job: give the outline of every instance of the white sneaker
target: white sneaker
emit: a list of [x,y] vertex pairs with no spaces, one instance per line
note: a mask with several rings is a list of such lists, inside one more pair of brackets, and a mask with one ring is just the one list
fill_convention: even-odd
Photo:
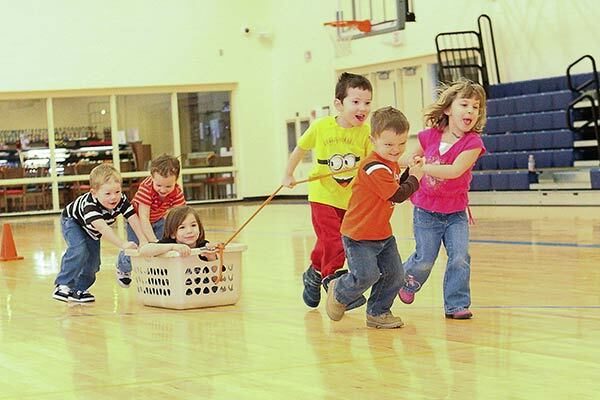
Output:
[[53,293],[52,297],[57,300],[61,301],[66,302],[68,301],[68,297],[72,294],[72,291],[68,286],[64,285],[57,285]]
[[131,273],[129,272],[124,272],[117,269],[116,271],[116,275],[117,281],[120,286],[124,288],[129,288],[129,287],[131,283]]
[[95,300],[95,296],[90,293],[86,290],[87,291],[72,291],[70,295],[68,296],[68,300],[71,301],[81,303],[94,302]]

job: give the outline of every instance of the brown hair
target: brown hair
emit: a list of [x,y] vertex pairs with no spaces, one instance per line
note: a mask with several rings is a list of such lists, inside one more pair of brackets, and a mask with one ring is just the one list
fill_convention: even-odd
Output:
[[372,93],[373,89],[371,84],[369,80],[363,76],[345,72],[340,76],[336,85],[335,92],[335,98],[341,102],[343,102],[344,98],[347,97],[348,89],[353,88],[358,88],[363,90],[367,90]]
[[188,215],[192,214],[197,222],[200,232],[195,247],[199,247],[200,243],[205,240],[205,232],[198,213],[195,209],[189,206],[179,206],[171,209],[167,214],[164,228],[163,239],[169,239],[176,236],[177,229],[181,225]]
[[89,177],[90,185],[91,189],[98,190],[100,186],[111,181],[116,182],[120,184],[122,183],[122,179],[120,174],[112,165],[107,163],[103,163],[93,168],[90,173]]
[[174,176],[178,179],[180,172],[180,164],[179,160],[175,157],[168,154],[164,153],[153,159],[151,163],[150,170],[151,175],[157,173],[164,177]]
[[404,114],[394,107],[389,106],[378,109],[374,112],[371,119],[371,136],[376,138],[380,136],[383,131],[387,130],[391,130],[399,135],[408,131],[410,127],[409,122]]
[[473,130],[479,133],[483,131],[486,119],[486,96],[484,88],[479,84],[462,77],[457,81],[451,83],[447,85],[442,85],[438,91],[439,95],[437,101],[425,109],[424,114],[425,126],[434,127],[443,130],[448,126],[448,116],[444,113],[456,98],[461,98],[474,99],[479,101],[480,105],[478,118],[474,126]]

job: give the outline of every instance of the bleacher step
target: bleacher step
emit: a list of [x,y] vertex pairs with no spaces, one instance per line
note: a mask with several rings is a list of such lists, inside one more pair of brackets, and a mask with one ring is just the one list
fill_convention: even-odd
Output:
[[600,164],[599,160],[576,160],[578,161],[574,161],[574,166],[577,167],[598,167]]
[[591,140],[582,140],[574,141],[573,146],[575,148],[595,147],[598,145],[598,144],[597,140],[593,139],[589,139]]
[[579,170],[577,171],[562,171],[553,173],[553,181],[558,183],[563,182],[567,182],[572,183],[577,182],[581,182],[590,183],[590,174],[589,170]]
[[545,182],[534,184],[530,184],[530,190],[576,190],[591,189],[591,184],[588,179],[588,182],[582,182],[578,181],[574,182]]

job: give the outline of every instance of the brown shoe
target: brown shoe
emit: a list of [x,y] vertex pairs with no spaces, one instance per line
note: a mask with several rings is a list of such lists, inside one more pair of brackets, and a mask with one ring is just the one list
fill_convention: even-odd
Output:
[[327,293],[326,311],[330,319],[334,321],[338,321],[342,319],[345,313],[346,307],[335,298],[335,287],[337,283],[337,279],[333,279],[335,280],[330,281],[329,286]]
[[399,328],[403,326],[404,324],[400,317],[396,317],[390,312],[388,312],[377,316],[367,315],[366,326],[379,329],[388,329]]

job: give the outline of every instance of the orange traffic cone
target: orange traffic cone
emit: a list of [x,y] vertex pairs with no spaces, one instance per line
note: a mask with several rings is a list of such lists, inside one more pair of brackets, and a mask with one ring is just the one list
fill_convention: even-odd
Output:
[[2,232],[0,252],[0,261],[4,261],[19,260],[24,258],[22,256],[18,256],[15,245],[11,228],[9,224],[4,224],[3,227]]

